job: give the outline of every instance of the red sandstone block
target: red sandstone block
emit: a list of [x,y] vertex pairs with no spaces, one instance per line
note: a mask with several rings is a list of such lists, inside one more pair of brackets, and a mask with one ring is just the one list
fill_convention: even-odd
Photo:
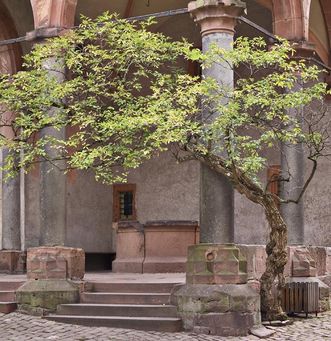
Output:
[[85,254],[83,249],[58,246],[54,247],[46,247],[29,248],[27,254],[27,271],[28,279],[55,278],[83,279],[85,271]]
[[308,248],[304,247],[297,247],[294,252],[292,258],[292,276],[295,277],[312,277],[316,276],[317,271],[316,270],[316,264],[314,260],[311,256],[309,251]]
[[24,252],[17,250],[3,250],[1,251],[0,252],[0,272],[9,273],[21,273],[25,271],[25,252]]

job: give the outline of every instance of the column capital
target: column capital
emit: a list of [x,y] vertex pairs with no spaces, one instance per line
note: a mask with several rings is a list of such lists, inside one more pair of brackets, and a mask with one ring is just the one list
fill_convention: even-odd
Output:
[[198,0],[192,1],[188,4],[188,9],[195,22],[199,23],[201,27],[201,31],[202,37],[209,34],[223,32],[227,33],[234,34],[234,30],[236,23],[237,18],[241,15],[246,7],[245,3],[240,0]]
[[50,28],[70,28],[74,25],[74,21],[77,3],[78,0],[30,0],[33,12],[34,20],[34,25],[36,30]]

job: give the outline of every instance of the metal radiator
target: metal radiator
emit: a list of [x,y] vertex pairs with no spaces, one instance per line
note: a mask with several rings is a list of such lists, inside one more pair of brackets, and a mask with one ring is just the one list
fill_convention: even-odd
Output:
[[291,283],[287,283],[282,293],[282,307],[284,311],[288,314],[299,313],[305,313],[307,318],[308,313],[313,313],[317,314],[319,311],[319,288],[318,283],[314,282],[293,282]]

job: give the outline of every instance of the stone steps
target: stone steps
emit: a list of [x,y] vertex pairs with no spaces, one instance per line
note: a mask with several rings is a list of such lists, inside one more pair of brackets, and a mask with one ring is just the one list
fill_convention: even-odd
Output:
[[131,317],[123,316],[125,317],[113,316],[84,316],[62,315],[48,315],[46,319],[57,322],[65,323],[76,324],[87,326],[93,326],[132,329],[150,331],[150,330],[164,332],[177,332],[182,330],[182,324],[181,319],[177,318],[167,318],[163,317],[161,318],[153,317],[155,318],[147,317]]
[[175,283],[120,283],[98,282],[89,282],[85,284],[86,291],[93,292],[106,292],[129,293],[133,292],[138,293],[146,293],[150,292],[155,293],[170,293]]
[[0,281],[0,291],[15,291],[26,282],[24,281]]
[[57,313],[45,317],[46,319],[59,322],[76,324],[88,326],[102,326],[107,327],[170,332],[176,332],[182,330],[182,322],[177,315],[177,308],[170,304],[170,293],[175,283],[144,283],[124,282],[123,283],[93,282],[89,282],[85,284],[85,288],[92,291],[80,293],[80,304],[63,304],[58,307]]
[[16,302],[0,302],[0,313],[7,314],[11,313],[12,312],[16,311],[17,307],[17,306]]
[[0,302],[15,302],[16,298],[16,296],[15,291],[0,291]]
[[17,308],[16,300],[16,296],[15,292],[20,286],[24,284],[24,281],[0,281],[0,313],[8,314],[16,310]]
[[103,293],[100,292],[96,293],[92,293],[82,293],[80,298],[81,303],[87,303],[110,304],[144,304],[142,305],[151,304],[159,305],[162,304],[170,304],[170,293],[109,293],[111,292]]
[[60,306],[57,313],[63,315],[71,315],[86,316],[90,315],[95,316],[118,316],[141,317],[177,317],[177,308],[172,305],[146,305],[104,304],[82,304],[64,304]]

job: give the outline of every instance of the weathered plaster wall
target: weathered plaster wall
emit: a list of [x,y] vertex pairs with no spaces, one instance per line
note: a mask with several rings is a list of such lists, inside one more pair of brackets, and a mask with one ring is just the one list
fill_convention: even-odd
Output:
[[331,161],[328,159],[321,159],[317,172],[313,180],[308,189],[304,199],[305,225],[305,244],[310,245],[331,246],[331,183],[330,179],[331,169]]
[[177,164],[170,153],[164,153],[158,157],[144,163],[141,167],[130,174],[128,181],[137,184],[136,204],[138,220],[143,223],[149,220],[199,220],[199,181],[200,165],[196,162],[186,162],[181,164]]
[[[312,245],[331,246],[331,177],[330,179],[331,171],[331,159],[326,157],[319,160],[317,171],[304,197],[304,207],[305,229],[305,244]],[[306,179],[311,168],[312,164],[309,160],[307,160],[305,169]],[[328,115],[325,120],[330,124],[331,116],[331,100],[328,101],[329,111]],[[328,151],[330,154],[330,149]]]
[[95,181],[93,174],[85,172],[75,171],[67,176],[67,196],[66,245],[68,246],[84,248],[85,252],[102,253],[114,252],[112,245],[112,191],[111,186],[104,185]]

